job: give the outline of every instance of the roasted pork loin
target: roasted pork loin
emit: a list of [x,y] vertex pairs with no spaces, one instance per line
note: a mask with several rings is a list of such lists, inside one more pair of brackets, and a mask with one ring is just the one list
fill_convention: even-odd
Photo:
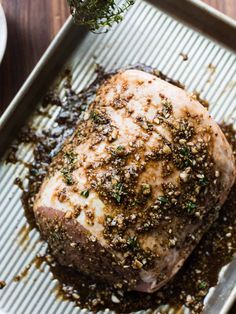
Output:
[[147,292],[155,291],[165,284],[177,272],[209,227],[217,217],[220,208],[226,199],[235,178],[235,169],[232,151],[225,137],[206,109],[191,95],[179,88],[146,72],[132,69],[120,71],[106,80],[98,90],[94,101],[84,113],[82,121],[54,159],[38,194],[34,206],[36,220],[43,237],[48,243],[53,254],[59,263],[72,267],[84,273],[116,286]]

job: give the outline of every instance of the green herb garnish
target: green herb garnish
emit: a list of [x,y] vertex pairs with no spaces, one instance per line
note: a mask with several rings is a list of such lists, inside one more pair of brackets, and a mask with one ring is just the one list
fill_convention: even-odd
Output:
[[68,163],[71,164],[75,162],[77,155],[73,152],[65,152],[64,155],[67,160]]
[[196,209],[197,205],[191,201],[188,201],[186,205],[188,213],[192,214],[191,213],[195,210],[193,209]]
[[53,231],[49,234],[49,238],[50,238],[54,241],[61,241],[62,239],[62,235],[59,233],[55,231]]
[[116,147],[111,148],[111,154],[114,156],[122,156],[126,154],[125,147],[123,145],[119,145]]
[[122,199],[122,195],[124,194],[124,185],[120,182],[116,184],[113,187],[113,197],[116,199],[117,203],[120,203]]
[[120,145],[116,147],[116,151],[118,152],[122,152],[124,150],[124,146]]
[[88,26],[91,31],[95,31],[103,27],[110,28],[114,22],[118,23],[122,21],[123,17],[123,13],[127,11],[130,6],[134,4],[134,0],[126,0],[123,5],[118,5],[115,0],[67,0],[70,7],[70,10],[75,22],[80,25],[84,25]]
[[169,203],[169,199],[168,201],[167,197],[163,196],[158,196],[157,198],[161,205],[164,205]]
[[168,118],[171,114],[173,110],[171,101],[167,99],[163,99],[162,102],[163,107],[162,109],[162,113],[165,118]]
[[133,249],[138,247],[138,244],[137,237],[128,237],[127,242],[128,246]]
[[191,155],[190,151],[188,147],[181,147],[179,150],[180,155],[183,156],[182,159],[182,164],[183,162],[182,166],[187,167],[191,166],[192,164]]
[[74,182],[73,178],[72,177],[72,171],[70,169],[66,168],[62,168],[61,171],[61,172],[63,175],[64,182],[68,185],[72,185]]
[[179,151],[182,156],[189,156],[189,149],[186,147],[181,147]]
[[208,184],[208,180],[204,177],[202,178],[200,178],[199,181],[200,185],[203,186],[207,186]]
[[68,185],[72,185],[74,182],[72,175],[72,174],[76,167],[77,154],[76,154],[72,151],[68,151],[64,153],[64,162],[65,160],[64,166],[61,170],[61,172],[63,175],[64,182]]
[[91,119],[95,122],[93,123],[100,124],[105,124],[107,123],[107,119],[103,116],[97,112],[96,111],[92,111],[90,115]]
[[88,190],[84,190],[80,193],[82,197],[83,195],[86,199],[89,195],[90,191]]
[[207,287],[207,283],[205,281],[201,281],[198,287],[200,287],[198,288],[202,290],[205,289]]

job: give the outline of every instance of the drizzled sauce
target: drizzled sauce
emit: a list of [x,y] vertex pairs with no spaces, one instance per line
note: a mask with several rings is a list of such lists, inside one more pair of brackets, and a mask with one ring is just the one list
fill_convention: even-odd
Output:
[[[122,291],[109,286],[96,282],[92,279],[69,268],[58,265],[48,253],[45,257],[38,256],[38,262],[32,261],[18,277],[17,281],[26,276],[33,263],[40,267],[44,260],[48,263],[54,276],[59,282],[56,293],[60,298],[72,300],[76,305],[93,310],[108,308],[117,312],[128,312],[142,309],[155,308],[161,304],[170,304],[177,308],[185,305],[189,307],[192,313],[202,313],[203,300],[210,287],[216,284],[219,270],[231,260],[236,248],[236,240],[234,236],[236,229],[236,186],[234,186],[227,201],[221,210],[219,217],[204,237],[173,280],[152,295],[143,293]],[[39,134],[29,127],[24,129],[9,154],[8,161],[17,162],[16,153],[19,142],[35,143],[34,152],[34,161],[29,165],[28,184],[25,189],[19,179],[15,182],[23,191],[22,201],[27,219],[32,229],[36,226],[32,209],[35,195],[38,191],[44,177],[47,173],[47,169],[53,157],[57,154],[66,138],[71,135],[80,118],[81,113],[93,100],[98,87],[111,73],[105,73],[102,68],[98,68],[98,75],[93,84],[77,95],[71,88],[71,76],[69,71],[65,73],[66,78],[64,84],[65,100],[61,100],[56,90],[49,92],[45,98],[42,108],[39,109],[39,113],[47,116],[46,112],[52,105],[60,107],[60,111],[52,128]],[[165,76],[160,72],[145,66],[138,65],[137,68],[153,74],[179,87],[184,88],[179,82],[175,82]],[[236,152],[235,132],[231,126],[222,125],[223,131]],[[199,95],[194,96],[199,100]],[[207,106],[206,101],[202,104]]]
[[28,275],[32,266],[34,265],[35,267],[41,271],[42,271],[41,266],[46,260],[45,257],[38,255],[36,255],[27,266],[25,266],[23,270],[17,275],[12,279],[16,282],[20,281]]
[[19,244],[24,248],[27,246],[30,240],[29,235],[30,228],[26,225],[23,225],[19,231],[18,233],[18,237],[17,239]]

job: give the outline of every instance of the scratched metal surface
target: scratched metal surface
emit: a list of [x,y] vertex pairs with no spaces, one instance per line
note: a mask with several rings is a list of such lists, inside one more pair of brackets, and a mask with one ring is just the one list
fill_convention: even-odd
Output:
[[[223,121],[236,123],[236,55],[155,8],[143,1],[138,0],[134,6],[127,14],[123,22],[107,33],[98,35],[88,33],[81,43],[76,47],[73,54],[60,62],[71,67],[73,75],[72,79],[73,87],[77,92],[86,86],[94,79],[95,62],[103,66],[108,70],[136,63],[142,63],[158,68],[170,77],[183,83],[188,91],[196,91],[200,93],[201,97],[209,101],[211,114],[218,122]],[[20,199],[21,191],[14,183],[14,179],[19,176],[23,179],[28,171],[22,163],[12,164],[6,164],[3,158],[0,165],[0,280],[5,280],[7,284],[5,288],[0,291],[0,313],[21,314],[63,314],[86,313],[85,309],[75,308],[72,302],[59,300],[56,296],[54,291],[57,283],[49,271],[49,268],[44,262],[38,270],[33,263],[26,277],[19,282],[14,282],[13,278],[21,272],[34,258],[38,254],[42,254],[47,246],[39,240],[39,235],[36,230],[32,230],[27,234],[24,230],[27,223]],[[205,313],[226,313],[235,296],[236,268],[233,264],[222,270],[217,287],[212,289],[207,297]],[[32,113],[31,122],[38,130],[52,127],[59,108],[50,107],[51,119]],[[27,162],[32,160],[32,148],[30,144],[20,146],[18,150],[18,158]],[[159,308],[156,312],[177,313],[167,305]],[[181,53],[188,55],[188,60],[184,62]],[[104,312],[109,313],[109,309]]]

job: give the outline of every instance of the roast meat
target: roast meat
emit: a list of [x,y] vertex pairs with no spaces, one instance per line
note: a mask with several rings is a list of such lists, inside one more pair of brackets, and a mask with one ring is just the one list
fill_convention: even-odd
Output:
[[82,121],[54,159],[38,193],[34,206],[34,212],[39,229],[51,248],[51,252],[60,263],[118,287],[126,287],[130,289],[147,292],[155,291],[168,282],[183,264],[203,235],[214,221],[235,180],[235,167],[231,148],[220,128],[194,96],[179,88],[146,72],[132,69],[120,71],[108,78],[98,90],[94,101],[84,113]]

